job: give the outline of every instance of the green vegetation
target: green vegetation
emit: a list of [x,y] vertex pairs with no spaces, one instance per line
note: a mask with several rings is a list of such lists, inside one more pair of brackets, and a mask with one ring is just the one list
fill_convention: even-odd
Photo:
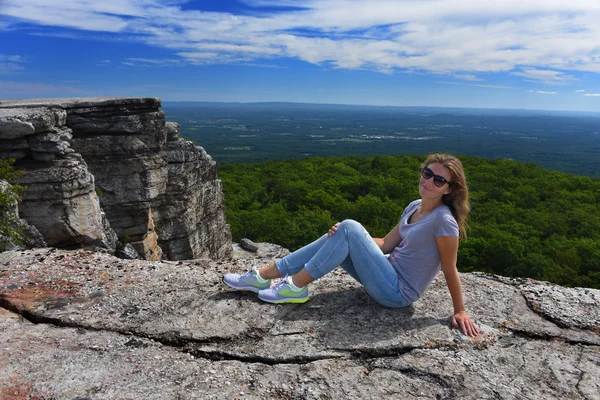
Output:
[[[562,285],[600,288],[600,180],[548,171],[534,165],[499,159],[492,161],[474,157],[462,156],[470,189],[472,210],[469,220],[469,237],[460,244],[458,265],[461,272],[479,271],[551,281]],[[293,250],[317,238],[328,230],[334,222],[349,218],[358,220],[376,237],[381,237],[394,227],[406,205],[418,197],[418,181],[420,166],[425,156],[386,156],[364,157],[348,156],[265,162],[257,164],[221,164],[219,174],[224,184],[226,216],[235,240],[247,237],[253,240],[277,243]]]
[[123,244],[131,243],[131,238],[130,234],[126,231],[125,231],[120,239]]
[[[0,191],[0,252],[6,250],[8,241],[17,244],[22,243],[23,237],[23,228],[17,224],[19,217],[11,212],[13,203],[20,200],[20,194],[22,191],[22,187],[13,183],[12,186],[5,191]],[[23,173],[14,169],[13,165],[15,161],[14,159],[0,159],[0,180],[4,180],[11,183]]]

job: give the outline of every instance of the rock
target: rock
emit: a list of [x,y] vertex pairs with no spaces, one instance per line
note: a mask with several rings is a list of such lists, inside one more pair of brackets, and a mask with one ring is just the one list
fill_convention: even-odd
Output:
[[253,243],[257,248],[256,252],[249,251],[244,249],[238,244],[233,244],[233,259],[248,260],[259,258],[260,259],[270,259],[281,258],[285,256],[290,253],[289,250],[278,245],[269,243]]
[[38,229],[34,226],[29,224],[24,220],[20,218],[19,223],[24,229],[24,246],[28,249],[46,247],[47,245]]
[[180,130],[178,124],[174,122],[166,122],[165,125],[166,130],[167,134],[167,141],[169,142],[176,141],[180,139]]
[[94,177],[89,173],[85,161],[77,154],[69,154],[63,159],[59,159],[42,164],[29,163],[20,165],[24,167],[26,172],[18,181],[25,188],[19,210],[20,216],[30,224],[36,227],[50,246],[71,246],[76,244],[105,247],[114,250],[115,236],[111,231],[103,214],[94,184]]
[[71,129],[67,128],[63,128],[59,129],[54,129],[53,131],[29,136],[28,139],[29,147],[33,152],[50,153],[56,153],[63,154],[66,150],[70,148],[70,141],[72,138]]
[[126,237],[136,251],[148,260],[171,259],[191,259],[201,257],[223,258],[232,256],[231,236],[225,220],[221,184],[217,176],[216,163],[201,147],[180,138],[177,123],[166,123],[159,98],[90,98],[86,99],[53,99],[0,101],[0,144],[3,144],[0,156],[18,158],[17,166],[27,172],[19,181],[25,188],[20,210],[21,217],[36,226],[48,244],[54,246],[98,246],[114,251],[117,237]]
[[[302,305],[275,305],[259,302],[254,293],[236,292],[220,283],[224,272],[241,272],[269,259],[221,261],[206,260],[154,262],[118,259],[107,254],[81,250],[38,249],[24,252],[0,253],[0,331],[0,393],[19,392],[23,397],[92,398],[233,398],[241,396],[252,398],[376,398],[437,399],[442,398],[597,399],[600,392],[600,371],[599,290],[576,288],[568,289],[542,282],[514,280],[483,274],[462,274],[463,291],[471,315],[483,333],[475,338],[465,337],[449,325],[452,303],[441,273],[422,298],[407,309],[386,309],[372,301],[360,285],[339,268],[311,285],[311,301]],[[538,308],[525,297],[534,293]],[[560,308],[551,306],[560,300]]]
[[66,113],[63,109],[43,106],[36,108],[18,107],[18,102],[2,101],[0,107],[0,138],[4,140],[21,138],[36,133],[49,131],[56,127],[60,127],[66,124]]
[[179,140],[166,143],[162,153],[167,163],[167,187],[165,193],[151,203],[157,221],[161,221],[156,227],[160,245],[169,259],[185,259],[205,257],[216,258],[231,257],[231,234],[225,220],[224,203],[221,182],[217,177],[216,163],[201,147],[188,141]]
[[119,249],[115,252],[115,256],[120,258],[123,259],[128,259],[132,260],[141,258],[139,254],[132,245],[128,243],[128,244]]
[[255,253],[258,251],[258,246],[253,242],[250,239],[244,238],[240,240],[239,244],[242,249]]

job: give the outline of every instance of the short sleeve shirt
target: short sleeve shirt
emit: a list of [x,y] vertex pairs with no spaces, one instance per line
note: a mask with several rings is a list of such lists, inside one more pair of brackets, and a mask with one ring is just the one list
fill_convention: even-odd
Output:
[[419,298],[441,269],[441,262],[436,238],[440,236],[448,236],[459,237],[458,225],[448,206],[444,204],[437,207],[419,221],[409,225],[408,221],[421,203],[420,199],[412,202],[406,207],[401,217],[399,228],[402,240],[389,257],[390,262],[397,272],[402,293],[408,299],[414,301]]

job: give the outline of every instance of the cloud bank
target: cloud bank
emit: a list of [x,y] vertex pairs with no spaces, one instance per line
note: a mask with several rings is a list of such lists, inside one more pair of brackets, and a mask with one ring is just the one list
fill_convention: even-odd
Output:
[[[128,39],[170,50],[181,59],[159,61],[159,65],[185,63],[202,65],[211,64],[235,63],[272,65],[283,59],[294,59],[329,68],[374,70],[386,73],[420,71],[442,74],[461,80],[478,81],[480,74],[506,72],[535,83],[559,85],[574,81],[576,72],[600,73],[600,2],[585,0],[564,1],[560,0],[505,0],[501,1],[477,0],[243,0],[248,9],[242,14],[204,11],[192,8],[196,4],[178,0],[54,0],[50,8],[45,0],[2,0],[0,11],[3,18],[0,30],[43,27],[52,34],[106,35],[108,40],[126,35]],[[126,60],[130,64],[156,64],[152,60]],[[0,70],[7,61],[0,58]]]

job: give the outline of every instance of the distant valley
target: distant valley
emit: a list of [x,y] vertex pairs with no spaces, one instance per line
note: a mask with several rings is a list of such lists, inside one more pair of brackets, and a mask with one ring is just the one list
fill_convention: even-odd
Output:
[[546,169],[600,178],[600,113],[578,113],[524,110],[469,109],[428,107],[384,107],[286,103],[242,103],[164,102],[163,107],[168,120],[178,122],[183,136],[203,146],[218,163],[240,162],[245,163],[317,156],[336,156],[357,155],[361,156],[426,154],[434,151],[496,159],[500,158],[533,163]]

